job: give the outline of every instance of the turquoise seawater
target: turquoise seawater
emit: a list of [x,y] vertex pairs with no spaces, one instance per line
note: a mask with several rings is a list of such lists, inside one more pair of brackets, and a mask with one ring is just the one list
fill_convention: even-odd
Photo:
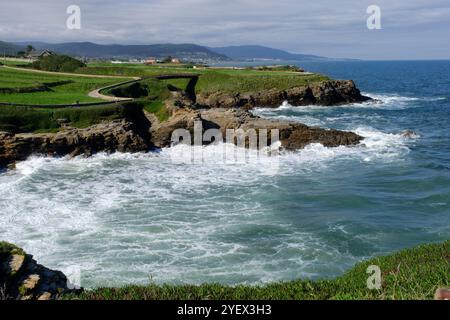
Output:
[[[298,121],[310,125],[355,131],[366,138],[360,146],[328,148],[312,144],[302,151],[285,153],[279,157],[277,170],[268,174],[263,168],[271,165],[270,158],[239,164],[224,164],[221,160],[222,145],[203,148],[204,163],[182,164],[172,162],[172,153],[186,151],[180,147],[147,154],[100,154],[90,158],[58,159],[35,157],[18,164],[17,170],[0,174],[0,239],[16,243],[34,255],[40,263],[81,278],[81,285],[87,287],[133,283],[192,283],[217,282],[229,284],[266,282],[299,278],[328,278],[341,274],[357,262],[367,258],[423,243],[450,240],[450,61],[427,62],[334,62],[301,64],[308,70],[324,73],[336,78],[353,79],[366,95],[379,99],[381,103],[368,103],[335,107],[298,107],[285,104],[275,109],[260,108],[254,112],[260,116]],[[401,134],[410,129],[416,133],[407,138]]]

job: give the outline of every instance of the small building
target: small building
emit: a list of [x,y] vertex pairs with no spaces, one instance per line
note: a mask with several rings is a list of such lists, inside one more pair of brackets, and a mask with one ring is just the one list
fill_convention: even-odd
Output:
[[39,58],[51,56],[55,55],[55,52],[54,52],[50,50],[44,50],[39,54]]
[[181,62],[180,59],[176,58],[172,58],[171,61],[171,63],[178,64],[182,63]]
[[50,56],[55,55],[55,52],[45,49],[47,50],[38,51],[34,51],[30,53],[27,57],[27,58],[32,59],[37,59]]
[[150,65],[156,64],[157,63],[157,59],[153,57],[148,58],[145,62],[145,64]]

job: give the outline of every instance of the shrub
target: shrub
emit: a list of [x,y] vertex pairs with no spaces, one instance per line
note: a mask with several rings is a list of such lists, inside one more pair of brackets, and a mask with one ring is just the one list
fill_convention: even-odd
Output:
[[135,83],[130,85],[118,87],[110,90],[110,93],[115,96],[119,97],[136,98],[144,97],[148,96],[148,86],[144,85],[140,83]]
[[31,67],[40,70],[55,72],[73,72],[79,68],[87,66],[82,62],[69,56],[63,55],[48,55],[50,56],[41,57],[36,61],[32,63]]

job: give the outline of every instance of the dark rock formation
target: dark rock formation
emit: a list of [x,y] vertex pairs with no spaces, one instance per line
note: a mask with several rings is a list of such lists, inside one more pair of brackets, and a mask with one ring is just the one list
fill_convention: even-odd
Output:
[[284,148],[291,150],[302,148],[311,143],[320,143],[328,147],[333,147],[341,145],[354,145],[359,143],[363,138],[353,133],[335,130],[329,130],[311,127],[298,123],[264,119],[253,115],[248,111],[241,109],[224,109],[218,108],[203,110],[181,109],[176,110],[168,121],[161,123],[151,114],[147,114],[148,119],[120,120],[102,123],[85,129],[65,128],[58,133],[30,134],[13,134],[0,132],[0,168],[13,164],[17,161],[24,160],[32,154],[37,154],[55,156],[62,156],[66,155],[75,156],[83,154],[88,156],[99,152],[145,152],[154,147],[168,147],[171,143],[172,132],[176,129],[186,129],[192,132],[194,128],[194,121],[201,121],[204,131],[211,128],[221,129],[224,139],[226,135],[226,129],[257,129],[278,129],[280,134],[280,140]]
[[37,263],[32,256],[27,254],[21,249],[10,243],[0,242],[0,300],[44,300],[55,299],[64,294],[78,292],[82,289],[69,289],[70,285],[66,277],[62,272],[51,270]]
[[167,147],[171,145],[171,140],[172,132],[176,129],[183,128],[193,133],[195,121],[201,121],[203,130],[204,131],[211,128],[220,129],[225,140],[226,134],[226,129],[242,129],[245,131],[252,129],[258,130],[263,129],[278,129],[280,134],[280,142],[285,149],[291,150],[300,149],[311,143],[320,143],[328,147],[334,147],[342,145],[357,145],[363,138],[355,133],[349,132],[309,127],[303,124],[297,123],[264,119],[253,115],[248,111],[240,109],[218,109],[192,110],[179,110],[167,121],[163,123],[154,123],[151,128],[152,140],[155,146],[160,147]]
[[298,106],[311,104],[328,106],[368,101],[372,98],[363,96],[352,80],[331,80],[305,86],[296,87],[286,90],[273,89],[260,92],[241,94],[242,93],[233,94],[218,92],[207,94],[198,93],[196,102],[202,108],[243,108],[250,109],[256,107],[278,107],[286,100],[292,105]]
[[58,133],[32,134],[20,134],[0,133],[0,167],[4,167],[17,161],[24,160],[32,154],[39,154],[55,156],[62,156],[66,155],[75,156],[83,154],[90,155],[100,152],[140,152],[147,151],[153,146],[149,140],[148,131],[143,133],[142,124],[123,119],[115,121],[102,123],[85,129],[67,128]]

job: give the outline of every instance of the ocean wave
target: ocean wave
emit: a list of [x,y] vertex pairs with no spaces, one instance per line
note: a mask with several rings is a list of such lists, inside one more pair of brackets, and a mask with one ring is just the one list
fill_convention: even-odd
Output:
[[[265,176],[259,168],[275,157],[263,154],[261,162],[250,162],[237,165],[222,164],[220,150],[231,150],[244,153],[243,149],[227,145],[217,145],[205,147],[189,147],[180,145],[157,153],[141,154],[116,153],[111,155],[98,154],[91,157],[59,158],[33,157],[17,164],[19,169],[0,176],[0,233],[4,240],[16,243],[35,255],[39,262],[55,269],[67,270],[75,266],[81,270],[82,286],[119,285],[134,283],[146,284],[150,278],[159,283],[201,283],[207,281],[229,283],[257,283],[303,277],[319,276],[316,266],[324,259],[335,261],[338,269],[331,270],[335,273],[358,260],[350,253],[342,253],[331,245],[324,244],[320,237],[306,231],[299,230],[287,222],[281,223],[269,208],[262,204],[261,196],[267,197],[266,191],[277,188],[277,177]],[[202,164],[182,164],[172,162],[173,152],[186,153],[196,149],[204,151]],[[300,158],[297,153],[283,153],[280,158],[289,167],[289,159]],[[317,158],[317,146],[311,146],[305,152]]]
[[371,97],[375,101],[370,101],[359,104],[353,105],[356,107],[369,107],[387,109],[391,110],[400,109],[414,108],[423,106],[423,102],[430,102],[446,100],[446,97],[427,97],[405,96],[397,94],[386,94],[372,93],[362,92],[363,95]]
[[257,115],[263,115],[270,114],[281,119],[287,119],[281,115],[276,115],[276,113],[290,112],[299,113],[311,112],[313,113],[318,111],[325,112],[327,110],[331,111],[335,109],[341,109],[345,108],[350,109],[360,108],[369,109],[385,109],[392,110],[419,107],[421,106],[420,102],[430,102],[447,100],[447,97],[422,97],[404,96],[397,94],[384,94],[364,92],[362,94],[373,99],[374,100],[357,103],[353,103],[334,106],[307,105],[303,106],[295,106],[290,104],[286,101],[283,102],[281,106],[274,108],[261,107],[254,110],[253,113]]
[[[284,151],[278,156],[246,150],[233,145],[221,144],[200,147],[178,146],[151,153],[115,153],[110,155],[102,153],[89,157],[61,158],[33,157],[17,164],[17,169],[0,175],[0,233],[3,239],[20,245],[50,268],[70,271],[75,266],[81,270],[82,285],[86,287],[135,283],[145,284],[150,280],[160,283],[202,283],[206,281],[232,284],[241,283],[258,283],[298,278],[338,274],[361,258],[350,251],[341,250],[318,234],[303,229],[278,216],[266,202],[275,193],[278,197],[286,192],[286,185],[280,182],[297,177],[300,182],[327,176],[343,168],[343,163],[346,167],[401,161],[408,152],[407,139],[398,134],[387,134],[369,127],[358,127],[355,131],[366,138],[359,146],[328,148],[318,144],[312,144],[299,151]],[[332,230],[342,230],[335,235],[361,242],[342,223],[327,222]],[[224,162],[225,153],[238,155],[247,161],[236,163]],[[201,156],[199,163],[190,162],[195,153]]]

